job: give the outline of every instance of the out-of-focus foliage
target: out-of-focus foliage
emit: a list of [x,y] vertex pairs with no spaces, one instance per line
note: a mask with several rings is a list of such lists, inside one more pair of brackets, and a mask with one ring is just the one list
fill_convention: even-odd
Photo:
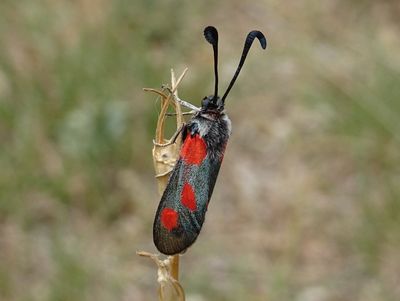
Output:
[[154,266],[133,254],[139,249],[154,251],[151,234],[152,221],[158,201],[151,161],[151,144],[158,107],[157,99],[142,92],[141,87],[157,87],[169,81],[169,70],[172,66],[179,74],[187,65],[189,72],[180,87],[180,96],[198,105],[202,97],[213,90],[211,46],[203,40],[202,31],[206,25],[215,25],[220,31],[220,90],[224,91],[237,64],[245,35],[252,29],[260,29],[266,34],[269,44],[266,53],[254,46],[227,103],[227,109],[233,122],[233,132],[203,230],[198,241],[182,259],[182,282],[190,300],[342,300],[400,300],[400,7],[397,1],[237,1],[156,1],[134,0],[20,1],[2,0],[0,8],[0,300],[156,300],[156,278]]

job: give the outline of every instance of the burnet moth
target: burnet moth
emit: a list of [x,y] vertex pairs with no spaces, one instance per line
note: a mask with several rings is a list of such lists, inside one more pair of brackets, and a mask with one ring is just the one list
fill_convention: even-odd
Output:
[[179,158],[170,176],[169,181],[163,194],[156,213],[153,228],[153,240],[158,250],[163,254],[171,255],[183,252],[194,243],[199,234],[205,218],[205,214],[214,188],[231,130],[231,122],[224,110],[225,100],[236,80],[244,63],[255,37],[259,40],[261,47],[265,50],[267,43],[265,36],[259,31],[251,31],[247,36],[240,61],[236,71],[227,89],[221,99],[218,95],[218,33],[215,27],[209,26],[204,29],[205,39],[212,45],[214,54],[214,63],[215,85],[214,94],[203,99],[200,109],[196,107],[178,99],[183,105],[187,106],[195,112],[191,120],[182,127],[182,145]]

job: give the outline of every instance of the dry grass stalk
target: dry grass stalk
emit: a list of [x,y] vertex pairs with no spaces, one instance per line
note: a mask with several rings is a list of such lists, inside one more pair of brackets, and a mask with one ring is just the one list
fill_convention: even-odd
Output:
[[[173,101],[174,96],[178,97],[177,88],[187,71],[187,67],[176,81],[174,72],[171,68],[171,90],[173,94],[166,94],[162,91],[146,88],[143,90],[157,93],[161,98],[161,109],[158,118],[152,154],[156,177],[158,185],[159,194],[162,195],[168,181],[169,175],[173,168],[179,156],[179,152],[181,145],[181,140],[174,137],[166,139],[164,134],[166,115],[169,107],[172,106],[176,114],[176,127],[178,132],[184,122],[182,111],[180,106],[177,102]],[[168,300],[175,300],[184,301],[185,297],[183,288],[179,283],[179,255],[169,256],[164,260],[159,260],[158,255],[145,252],[137,252],[138,255],[150,258],[155,262],[158,268],[159,295],[159,299],[163,301]]]

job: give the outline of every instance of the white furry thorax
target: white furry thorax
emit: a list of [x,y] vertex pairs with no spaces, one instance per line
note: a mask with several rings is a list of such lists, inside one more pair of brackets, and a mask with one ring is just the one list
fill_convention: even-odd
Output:
[[217,117],[213,114],[205,113],[200,113],[194,118],[193,118],[191,122],[196,123],[198,124],[199,132],[200,136],[203,137],[208,134],[211,128],[216,126],[217,123],[222,121],[225,124],[228,131],[228,136],[230,136],[232,127],[231,122],[231,121],[228,116],[228,115],[223,112]]

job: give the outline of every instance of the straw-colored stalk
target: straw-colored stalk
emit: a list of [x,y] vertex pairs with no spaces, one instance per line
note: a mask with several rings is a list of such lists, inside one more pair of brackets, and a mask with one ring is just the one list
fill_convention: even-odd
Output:
[[[179,103],[174,101],[174,97],[178,97],[177,88],[186,73],[187,67],[176,81],[174,72],[171,68],[171,93],[165,94],[165,91],[161,91],[154,89],[143,89],[146,91],[154,92],[160,96],[161,100],[161,109],[158,118],[152,154],[155,171],[155,175],[158,185],[159,194],[162,195],[166,187],[169,176],[179,156],[179,152],[181,144],[181,140],[174,137],[167,139],[164,136],[166,115],[169,107],[172,106],[176,114],[176,127],[178,133],[184,122],[182,111]],[[173,300],[185,301],[184,291],[179,282],[179,255],[169,256],[164,260],[160,260],[157,254],[153,254],[146,252],[137,252],[138,255],[147,257],[152,259],[158,267],[159,297],[160,301]]]

